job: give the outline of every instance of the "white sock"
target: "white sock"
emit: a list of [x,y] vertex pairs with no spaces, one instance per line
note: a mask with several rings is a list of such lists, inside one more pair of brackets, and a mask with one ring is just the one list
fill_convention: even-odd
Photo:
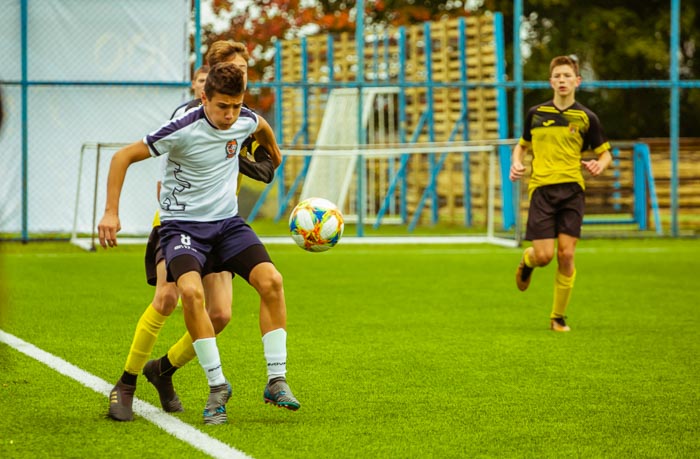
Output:
[[286,339],[287,335],[286,330],[280,328],[266,333],[262,338],[264,349],[264,353],[267,363],[268,381],[277,377],[284,377],[286,373],[286,359],[287,355],[286,346]]
[[221,362],[216,341],[216,338],[203,338],[192,343],[200,363],[205,372],[210,387],[217,386],[224,384],[226,380],[223,374],[222,369]]

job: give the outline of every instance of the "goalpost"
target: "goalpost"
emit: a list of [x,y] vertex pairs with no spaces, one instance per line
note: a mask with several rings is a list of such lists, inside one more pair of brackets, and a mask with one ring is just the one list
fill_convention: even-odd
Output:
[[[94,250],[98,244],[97,226],[103,213],[106,196],[107,175],[113,154],[128,144],[108,142],[91,142],[82,145],[79,158],[78,173],[73,220],[70,242],[87,250]],[[157,161],[146,160],[135,164],[129,168],[122,191],[120,202],[120,218],[122,229],[119,234],[119,244],[141,244],[146,242],[158,204],[156,197],[156,183],[159,172]]]
[[[502,186],[500,177],[498,147],[509,141],[453,142],[425,144],[396,144],[295,148],[282,148],[285,159],[313,156],[346,164],[362,163],[362,167],[347,171],[352,177],[342,209],[348,223],[357,223],[359,202],[363,202],[363,219],[376,230],[373,236],[356,237],[347,229],[342,244],[488,243],[509,247],[519,246],[521,237],[519,220],[512,228],[503,229],[501,217],[504,193],[513,193],[515,208],[520,208],[521,197],[520,188],[508,182]],[[92,251],[97,245],[97,227],[103,211],[107,175],[112,155],[126,144],[94,142],[81,147],[71,243]],[[147,160],[132,165],[127,173],[120,201],[120,219],[122,226],[119,236],[119,244],[145,244],[157,209],[156,184],[159,172],[157,162]],[[445,223],[453,228],[450,234],[415,234],[409,225],[412,221],[422,227]],[[290,178],[289,167],[284,166],[279,169],[271,187],[281,187]],[[266,244],[282,243],[293,244],[290,236],[261,236]],[[291,208],[300,198],[300,189],[289,193],[289,202],[283,203],[278,200],[278,207]],[[407,226],[406,234],[397,236],[397,230],[383,232],[382,225]],[[465,224],[468,212],[479,213],[478,224],[471,226]],[[455,187],[437,186],[441,178],[449,176]],[[433,206],[439,207],[438,221],[431,218]],[[459,171],[452,170],[459,161],[465,162]],[[322,190],[315,188],[315,194],[324,198]],[[420,200],[417,193],[432,197]],[[362,171],[362,179],[358,180],[357,169]],[[465,173],[480,180],[466,178]]]

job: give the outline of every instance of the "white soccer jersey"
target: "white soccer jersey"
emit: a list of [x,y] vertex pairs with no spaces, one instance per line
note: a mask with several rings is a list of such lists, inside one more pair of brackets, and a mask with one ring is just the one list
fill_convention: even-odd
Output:
[[169,155],[160,193],[160,220],[215,221],[235,216],[239,212],[236,194],[239,167],[238,154],[243,141],[258,128],[258,116],[247,108],[242,107],[238,120],[227,130],[217,129],[207,118],[203,107],[188,111],[185,115],[171,121],[146,136],[143,141],[148,147],[152,156]]
[[201,99],[194,99],[183,103],[174,110],[170,118],[172,120],[180,117],[184,115],[188,111],[197,108],[201,107],[202,104]]
[[[182,116],[189,110],[197,109],[197,108],[201,107],[201,102],[198,98],[194,100],[188,101],[182,104],[176,108],[170,118],[171,121]],[[164,154],[158,157],[159,164],[158,168],[160,173],[157,181],[162,183],[164,176],[166,172],[166,168],[168,161],[168,154]],[[199,105],[195,107],[187,108],[195,101],[199,101]]]
[[187,111],[187,107],[190,102],[190,101],[187,102],[182,104],[175,109],[170,118],[173,119],[179,118],[181,116]]

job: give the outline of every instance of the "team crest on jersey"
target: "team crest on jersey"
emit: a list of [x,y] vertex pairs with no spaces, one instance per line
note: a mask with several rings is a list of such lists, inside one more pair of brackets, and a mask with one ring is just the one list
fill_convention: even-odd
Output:
[[233,158],[236,154],[237,153],[238,143],[236,139],[234,139],[226,143],[226,158],[229,159]]
[[569,124],[569,130],[570,134],[577,134],[579,131],[579,126],[576,126],[578,125],[571,123],[573,124]]

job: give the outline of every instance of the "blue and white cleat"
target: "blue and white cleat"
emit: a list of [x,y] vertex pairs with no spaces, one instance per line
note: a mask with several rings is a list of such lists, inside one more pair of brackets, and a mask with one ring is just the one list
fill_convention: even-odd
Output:
[[223,424],[227,422],[226,404],[232,395],[232,388],[228,380],[226,383],[218,386],[210,387],[210,392],[203,414],[204,423],[214,425]]
[[295,411],[300,408],[300,404],[291,391],[284,377],[277,377],[269,381],[264,390],[264,399],[265,403],[270,403],[278,407],[280,407]]

